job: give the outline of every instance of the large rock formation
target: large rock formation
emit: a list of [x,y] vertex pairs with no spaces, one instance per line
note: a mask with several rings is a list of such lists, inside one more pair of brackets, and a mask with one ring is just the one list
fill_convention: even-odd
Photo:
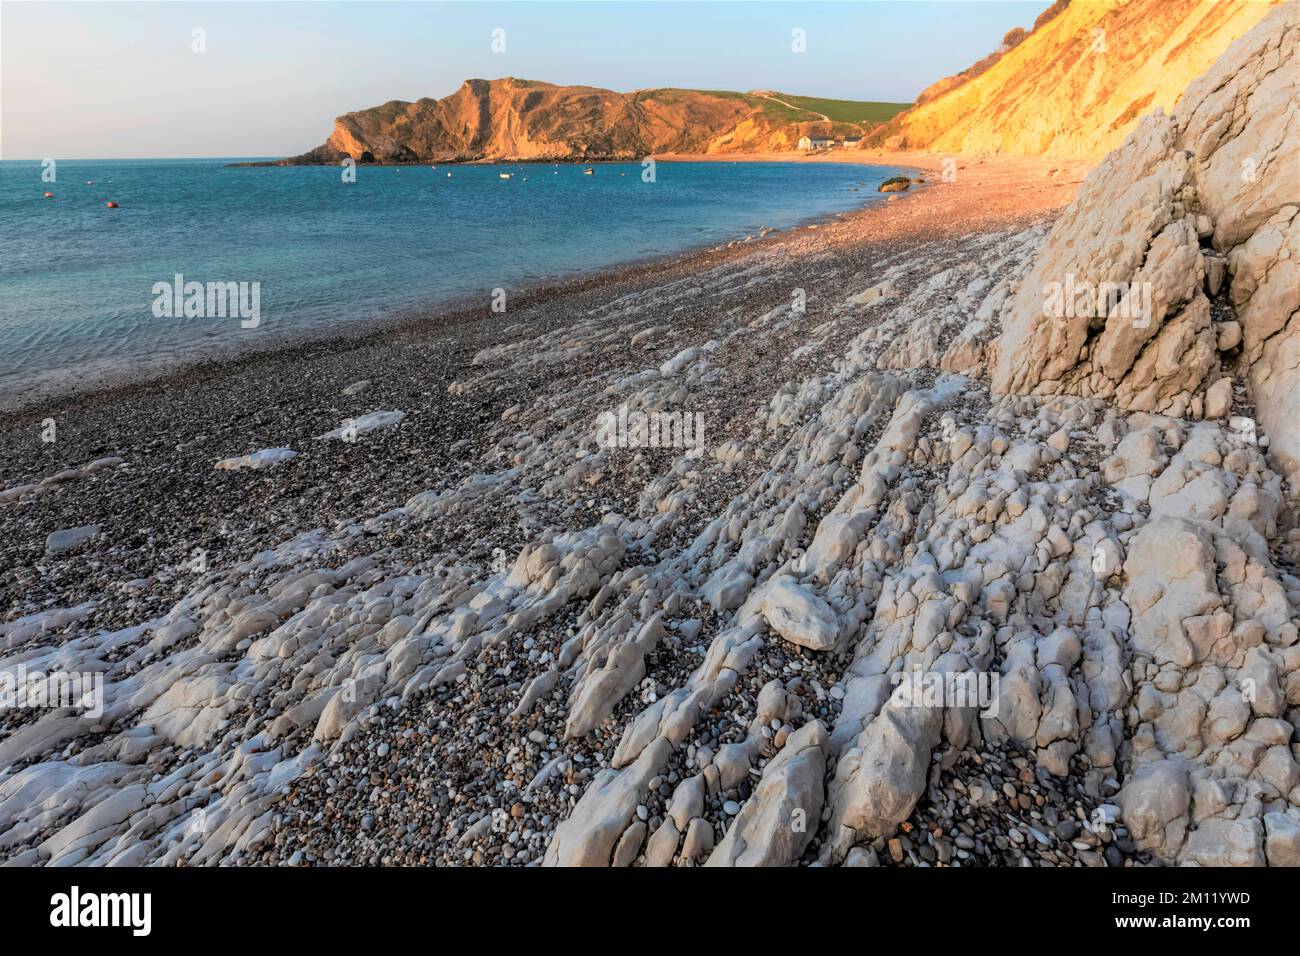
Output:
[[[1244,439],[1261,442],[1295,489],[1300,485],[1300,178],[1300,29],[1294,4],[1276,9],[1188,88],[1175,115],[1156,110],[1088,176],[1074,202],[1060,218],[1003,312],[1003,332],[990,348],[991,383],[996,392],[1092,396],[1112,400],[1124,409],[1196,418],[1237,414]],[[1253,407],[1233,404],[1233,386],[1240,381]]]
[[546,161],[632,160],[659,153],[714,153],[795,149],[801,136],[860,131],[858,126],[828,123],[821,114],[796,110],[765,95],[676,89],[644,90],[628,93],[583,86],[564,86],[513,78],[493,80],[467,79],[455,93],[441,99],[423,98],[415,102],[392,101],[381,106],[340,116],[327,143],[301,156],[282,161],[289,164],[335,163],[348,156],[359,162],[443,162],[483,160]]
[[872,144],[939,152],[1096,157],[1119,145],[1141,116],[1154,108],[1172,109],[1190,80],[1205,71],[1233,40],[1243,35],[1268,13],[1269,3],[1257,0],[1077,0],[1040,24],[1017,45],[925,90],[915,106],[869,136]]

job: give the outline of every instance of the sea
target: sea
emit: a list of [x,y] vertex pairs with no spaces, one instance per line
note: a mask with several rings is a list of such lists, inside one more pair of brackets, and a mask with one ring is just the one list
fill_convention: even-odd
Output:
[[883,200],[876,186],[901,170],[853,163],[695,162],[403,166],[315,167],[235,167],[246,159],[0,161],[0,400],[10,403],[44,392],[161,372],[179,364],[311,336],[327,336],[368,323],[482,301],[484,314],[509,309],[512,294],[591,272],[756,236],[762,227],[785,229]]

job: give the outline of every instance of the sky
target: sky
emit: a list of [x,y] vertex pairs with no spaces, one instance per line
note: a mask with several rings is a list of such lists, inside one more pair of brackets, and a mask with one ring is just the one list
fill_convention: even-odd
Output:
[[[337,115],[387,102],[449,95],[467,78],[514,77],[625,90],[666,86],[739,90],[761,89],[837,98],[910,102],[930,82],[961,70],[992,51],[1011,27],[1028,27],[1049,2],[894,0],[890,2],[555,2],[271,2],[43,3],[0,2],[0,158],[272,157],[299,154],[326,141]],[[804,30],[805,52],[793,51],[793,30]]]

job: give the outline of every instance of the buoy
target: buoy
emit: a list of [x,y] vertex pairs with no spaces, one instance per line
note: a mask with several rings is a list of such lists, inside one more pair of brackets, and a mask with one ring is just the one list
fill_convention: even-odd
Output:
[[44,193],[44,198],[55,198],[53,193],[48,191]]
[[110,201],[106,204],[108,208],[119,208],[118,204],[114,201]]

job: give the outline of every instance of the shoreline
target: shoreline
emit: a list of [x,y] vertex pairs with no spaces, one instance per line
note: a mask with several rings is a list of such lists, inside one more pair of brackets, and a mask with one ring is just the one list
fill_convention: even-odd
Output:
[[[442,319],[452,324],[484,318],[482,304],[471,305],[471,295],[458,294],[364,318],[344,319],[319,330],[305,328],[280,334],[276,339],[267,343],[223,346],[212,356],[174,356],[147,371],[121,367],[83,367],[47,373],[42,377],[0,393],[0,413],[19,415],[85,396],[162,381],[189,372],[246,359],[272,355],[314,344],[343,343]],[[772,230],[767,236],[692,246],[674,252],[631,259],[611,265],[594,267],[557,279],[528,283],[510,291],[510,299],[543,302],[587,289],[594,282],[632,281],[652,269],[676,267],[706,255],[742,246],[752,247],[774,236],[831,222],[887,201],[888,195],[871,194],[857,208],[811,215],[785,227]],[[718,162],[712,158],[704,156],[665,160],[676,162]],[[227,164],[224,168],[280,166],[276,163]],[[776,153],[770,158],[747,156],[746,161],[782,161]],[[371,164],[398,167],[425,165],[420,163]],[[94,378],[93,384],[80,384],[88,375]],[[915,167],[891,167],[914,173]],[[466,166],[485,163],[458,163]]]
[[[78,369],[63,373],[67,382],[49,386],[34,384],[22,385],[12,393],[0,395],[0,411],[10,415],[22,415],[64,402],[125,388],[144,386],[215,366],[276,355],[316,345],[326,347],[423,327],[432,328],[498,318],[503,314],[486,311],[481,303],[471,306],[469,295],[459,295],[373,317],[346,319],[319,332],[308,328],[284,334],[275,342],[259,345],[229,346],[220,354],[207,357],[182,357],[166,362],[164,367],[142,373],[126,369],[102,371],[81,369],[97,376],[95,385],[77,385]],[[859,209],[815,215],[783,229],[775,229],[763,238],[733,240],[723,245],[701,245],[674,252],[587,270],[559,280],[543,280],[508,290],[512,308],[529,307],[583,292],[595,285],[638,281],[656,271],[702,265],[707,258],[743,247],[749,249],[792,231],[825,225],[880,203],[882,199],[869,199]],[[21,400],[22,393],[34,390],[43,392],[37,398]]]
[[[462,295],[382,316],[346,320],[323,331],[300,330],[272,343],[231,347],[220,355],[174,359],[161,368],[88,371],[96,378],[92,384],[82,382],[87,370],[65,372],[57,384],[29,383],[0,396],[0,409],[9,417],[27,421],[84,401],[110,400],[115,393],[129,394],[152,385],[163,386],[187,376],[221,374],[249,363],[291,359],[304,350],[336,351],[393,335],[455,327],[504,317],[473,305]],[[615,286],[643,281],[656,273],[708,268],[734,257],[788,241],[792,235],[844,223],[863,223],[884,215],[896,217],[905,207],[919,202],[941,184],[929,180],[900,193],[873,195],[856,209],[816,215],[762,237],[694,247],[672,253],[589,270],[566,279],[523,286],[511,293],[512,309],[528,308],[583,293],[600,286]],[[941,169],[944,157],[927,153],[854,150],[852,157],[835,154],[794,157],[783,153],[718,155],[666,154],[650,158],[664,162],[822,162],[899,168],[915,180],[917,171],[929,174]],[[1032,173],[1044,167],[1070,168],[1072,175],[1087,164],[1081,161],[956,159],[960,168],[991,163],[988,169]],[[994,213],[977,206],[966,208],[963,223],[973,232]],[[888,234],[897,223],[872,223]]]
[[[394,162],[367,161],[357,163],[357,167],[374,168],[399,168],[459,166],[563,165],[567,166],[638,165],[647,160],[670,162],[704,162],[725,163],[730,161],[771,162],[834,161],[829,158],[841,154],[847,157],[859,157],[868,150],[856,148],[808,153],[800,150],[762,153],[657,153],[639,157],[587,159],[533,157],[529,158],[496,158],[425,160]],[[226,163],[223,168],[292,168],[296,167],[327,168],[338,166],[338,162],[294,162],[290,159],[283,158],[274,160],[243,160]],[[861,158],[845,158],[844,162],[851,164],[864,164]],[[209,157],[193,157],[201,160]]]

